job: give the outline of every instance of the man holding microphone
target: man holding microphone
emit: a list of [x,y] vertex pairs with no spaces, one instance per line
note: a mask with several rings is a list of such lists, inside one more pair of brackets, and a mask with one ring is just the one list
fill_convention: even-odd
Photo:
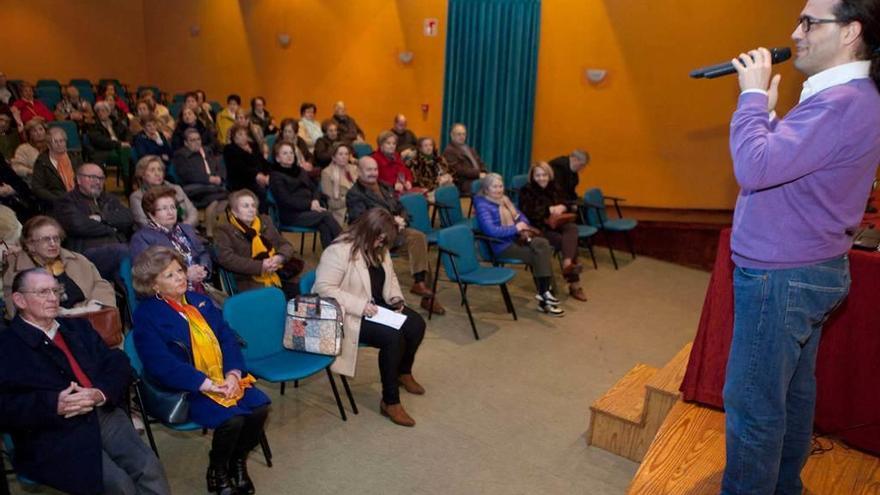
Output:
[[780,121],[772,111],[777,99],[780,76],[771,77],[771,53],[763,47],[733,59],[742,92],[732,119],[730,141],[736,179],[741,188],[735,209],[731,247],[734,263],[734,329],[724,388],[727,458],[721,494],[801,494],[804,488],[799,476],[809,454],[816,398],[815,364],[823,322],[848,294],[850,280],[847,254],[863,214],[880,155],[880,0],[807,0],[791,38],[797,43],[796,68],[807,76],[799,103]]

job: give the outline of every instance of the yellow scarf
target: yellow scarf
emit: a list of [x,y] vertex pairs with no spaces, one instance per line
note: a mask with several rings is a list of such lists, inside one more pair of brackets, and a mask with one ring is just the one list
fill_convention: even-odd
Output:
[[[227,211],[227,216],[230,224],[245,234],[245,237],[251,239],[251,257],[255,260],[260,260],[273,257],[276,253],[273,247],[267,248],[260,234],[261,228],[261,220],[259,216],[255,217],[250,227],[245,226],[233,213]],[[251,277],[257,282],[266,287],[281,287],[281,282],[280,277],[275,273],[262,273]]]
[[[215,384],[219,385],[225,383],[225,378],[223,370],[223,358],[219,343],[213,331],[197,308],[187,303],[184,297],[182,306],[169,299],[164,299],[174,310],[183,315],[189,326],[193,356],[193,363],[196,369],[202,372]],[[248,374],[239,380],[239,393],[232,397],[227,398],[222,394],[214,392],[201,392],[217,403],[225,407],[232,407],[243,397],[245,389],[251,387],[256,380],[252,375]]]

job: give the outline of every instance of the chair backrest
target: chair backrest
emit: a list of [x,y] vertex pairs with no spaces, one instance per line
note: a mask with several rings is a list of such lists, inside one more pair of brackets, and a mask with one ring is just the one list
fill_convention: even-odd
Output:
[[60,92],[61,88],[59,81],[52,79],[42,79],[38,80],[35,87],[37,88],[46,87],[53,87],[59,90]]
[[174,94],[172,99],[172,103],[182,103],[185,101],[186,93],[177,93],[175,94]]
[[516,191],[520,190],[524,186],[525,186],[528,181],[528,174],[519,174],[521,175],[516,175],[512,177],[510,184],[510,189]]
[[245,359],[256,359],[276,353],[283,349],[282,342],[286,318],[286,308],[287,302],[283,292],[275,287],[266,287],[243,292],[230,297],[224,302],[223,313],[224,318],[229,325],[247,344],[242,350]]
[[361,142],[356,142],[352,144],[352,145],[355,156],[358,158],[369,155],[373,152],[373,148],[370,144]]
[[67,137],[67,146],[68,150],[76,152],[78,151],[82,151],[82,144],[78,130],[78,129],[75,123],[71,121],[54,121],[49,123],[49,128],[56,127],[63,129]]
[[470,193],[472,197],[477,195],[481,189],[482,187],[482,179],[476,179],[471,182],[471,184]]
[[266,188],[266,199],[269,216],[276,228],[280,228],[281,224],[280,219],[280,215],[278,209],[277,203],[270,189]]
[[300,276],[299,285],[299,290],[300,294],[308,294],[313,293],[313,287],[315,283],[316,279],[316,270],[311,270],[304,273]]
[[[233,273],[221,267],[218,267],[218,272],[223,289],[230,296],[234,295],[238,293],[237,284],[235,277]],[[215,260],[217,255],[212,253]]]
[[94,105],[96,101],[96,96],[94,91],[90,85],[76,86],[79,92],[81,98],[87,101],[92,105]]
[[36,97],[46,105],[50,111],[54,111],[55,107],[61,98],[60,88],[51,86],[36,87]]
[[168,106],[170,116],[176,120],[180,117],[179,116],[180,112],[183,106],[183,102],[181,101],[179,102],[173,102]]
[[411,193],[400,196],[400,202],[409,215],[409,223],[411,227],[426,234],[431,234],[434,230],[431,225],[431,221],[429,216],[427,200],[422,193]]
[[137,298],[137,295],[133,286],[132,271],[132,262],[130,257],[126,255],[120,262],[119,268],[120,272],[120,277],[124,284],[125,288],[125,293],[130,313],[133,316],[139,302]]
[[[475,239],[475,241],[480,259],[485,262],[492,263],[496,260],[491,250],[491,241],[483,239]],[[482,233],[476,223],[473,229],[474,234],[482,234]]]
[[216,114],[220,113],[223,109],[222,105],[217,101],[210,101],[209,104],[211,107],[214,114]]
[[435,202],[439,208],[441,227],[448,227],[454,225],[464,219],[464,215],[461,208],[460,194],[457,187],[453,185],[447,185],[435,189]]
[[[588,190],[584,194],[584,203],[587,213],[586,223],[597,228],[600,224],[600,218],[602,222],[607,221],[607,213],[604,204],[604,198],[600,188],[593,188]],[[604,205],[600,208],[588,206],[588,203],[599,205]]]
[[438,232],[438,247],[441,249],[451,251],[458,255],[454,257],[455,267],[454,271],[451,256],[441,251],[441,260],[447,277],[454,281],[457,280],[455,275],[456,271],[460,275],[469,273],[479,268],[479,263],[475,255],[474,246],[474,235],[472,230],[468,227],[464,225],[458,225],[443,229]]
[[91,87],[92,85],[91,81],[88,79],[82,78],[78,78],[80,79],[70,79],[69,84],[77,87],[78,88],[85,86]]
[[143,372],[143,365],[140,359],[134,344],[133,333],[131,330],[125,337],[123,347],[125,352],[128,357],[131,366],[138,377],[142,376]]
[[277,134],[271,134],[265,137],[267,145],[269,149],[269,157],[268,162],[275,164],[275,159],[274,146],[277,139]]

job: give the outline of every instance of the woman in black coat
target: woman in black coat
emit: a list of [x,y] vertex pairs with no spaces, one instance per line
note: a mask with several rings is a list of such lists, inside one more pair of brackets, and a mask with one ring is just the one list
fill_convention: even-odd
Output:
[[194,128],[199,132],[202,142],[203,147],[219,152],[219,146],[213,129],[205,126],[198,118],[195,112],[190,108],[184,107],[180,114],[172,137],[171,146],[173,151],[176,151],[184,146],[185,142],[185,138],[184,134],[187,129]]
[[569,293],[573,298],[583,301],[588,300],[579,281],[579,275],[583,268],[578,262],[578,232],[577,225],[573,222],[566,223],[554,229],[546,222],[552,214],[575,213],[577,207],[566,203],[559,189],[553,179],[553,169],[545,162],[538,162],[532,166],[529,172],[529,181],[520,191],[520,208],[529,220],[530,224],[542,230],[542,234],[553,245],[555,249],[562,252],[563,260],[563,275],[569,284]]
[[251,190],[259,199],[261,213],[265,213],[269,210],[266,194],[269,184],[269,174],[270,164],[263,156],[262,152],[258,146],[250,141],[248,127],[237,124],[230,127],[230,143],[224,147],[223,154],[227,172],[227,188],[231,191],[246,189]]
[[281,224],[285,225],[315,228],[319,231],[322,245],[325,249],[329,246],[342,230],[330,211],[322,204],[322,195],[319,190],[317,183],[312,180],[307,172],[298,165],[292,142],[282,141],[275,145],[275,154],[276,162],[271,170],[270,189],[278,206]]

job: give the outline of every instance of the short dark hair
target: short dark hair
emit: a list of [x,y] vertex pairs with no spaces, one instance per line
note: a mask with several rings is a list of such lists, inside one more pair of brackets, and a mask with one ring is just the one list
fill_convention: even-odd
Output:
[[232,101],[234,101],[238,104],[241,105],[241,97],[237,94],[230,94],[227,98],[226,100],[227,104]]
[[155,213],[155,207],[159,199],[168,197],[176,203],[176,192],[174,188],[162,185],[162,186],[153,187],[144,193],[142,200],[142,206],[144,211],[151,214]]
[[870,75],[876,86],[880,89],[880,0],[840,0],[833,10],[834,18],[844,22],[859,22],[862,27],[862,46],[859,55],[862,59],[871,61]]
[[302,116],[310,108],[317,112],[317,108],[315,104],[310,102],[305,102],[301,104],[300,109],[300,115]]
[[254,108],[255,106],[256,101],[259,100],[263,102],[263,103],[265,107],[266,101],[262,96],[255,96],[250,100],[250,104],[251,108]]
[[44,274],[49,276],[53,276],[44,268],[40,267],[34,267],[23,270],[15,275],[12,283],[11,290],[12,293],[21,292],[25,286],[27,281],[27,278],[33,274]]

